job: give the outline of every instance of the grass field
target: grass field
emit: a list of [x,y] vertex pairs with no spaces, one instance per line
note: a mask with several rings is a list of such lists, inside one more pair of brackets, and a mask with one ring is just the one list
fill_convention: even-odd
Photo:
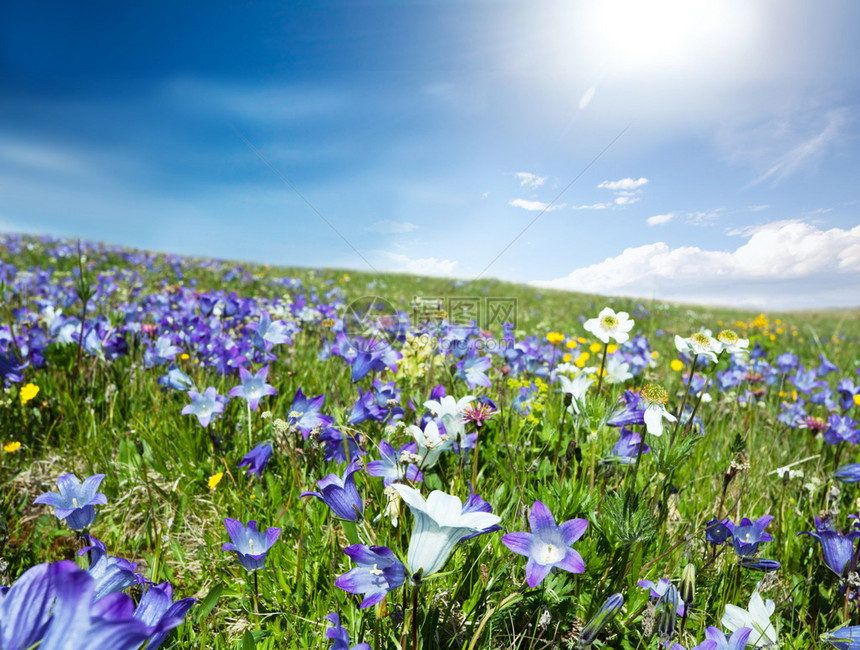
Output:
[[[375,648],[739,648],[859,648],[858,613],[858,490],[833,474],[860,459],[853,446],[860,441],[860,310],[764,314],[546,291],[489,280],[474,281],[272,267],[155,254],[81,242],[3,234],[0,238],[0,371],[4,380],[0,418],[0,585],[15,585],[0,598],[0,646],[5,650],[34,647],[169,648],[345,648],[364,642]],[[93,478],[80,489],[66,474]],[[850,467],[840,477],[860,478]]]

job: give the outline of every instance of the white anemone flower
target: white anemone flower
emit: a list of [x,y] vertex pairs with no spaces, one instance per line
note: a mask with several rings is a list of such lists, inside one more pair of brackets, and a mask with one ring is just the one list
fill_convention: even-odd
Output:
[[771,600],[763,600],[757,588],[751,596],[747,611],[732,604],[727,604],[721,622],[724,627],[733,632],[743,627],[747,627],[753,630],[748,639],[748,645],[755,648],[765,648],[778,647],[777,632],[770,620],[775,608],[775,603]]
[[607,359],[605,366],[605,374],[604,381],[609,384],[613,384],[622,383],[634,376],[630,371],[630,364],[622,359],[624,358],[614,355],[610,355]]
[[703,356],[708,358],[715,362],[717,361],[717,355],[722,349],[722,343],[705,332],[698,332],[685,339],[675,334],[675,345],[679,352],[697,356]]
[[678,419],[666,410],[665,405],[668,400],[668,392],[662,386],[655,384],[647,384],[640,393],[641,402],[645,405],[644,420],[647,432],[655,436],[661,436],[663,431],[663,419],[673,423]]
[[634,321],[629,318],[629,314],[623,311],[616,313],[613,309],[606,307],[599,313],[598,317],[587,320],[584,324],[584,329],[591,333],[604,343],[608,343],[611,337],[618,343],[625,343],[629,338],[629,333],[634,325]]
[[453,396],[447,395],[438,400],[429,400],[424,402],[424,406],[441,419],[447,433],[455,442],[460,442],[465,436],[465,421],[463,417],[463,412],[470,402],[477,398],[468,394],[457,401]]
[[454,547],[464,536],[484,530],[499,523],[501,518],[495,514],[484,512],[462,512],[463,505],[458,497],[436,490],[431,492],[426,501],[416,489],[394,482],[390,487],[396,490],[409,507],[414,519],[414,525],[409,545],[407,562],[411,576],[421,573],[421,578],[425,578],[437,572],[443,567]]
[[557,375],[558,379],[561,384],[561,393],[570,394],[572,398],[568,411],[578,415],[584,402],[584,397],[588,388],[595,381],[584,374],[579,374],[572,380],[564,375]]
[[422,469],[428,469],[435,466],[441,453],[451,448],[452,444],[449,436],[440,434],[438,426],[434,421],[431,420],[426,423],[424,430],[415,425],[410,425],[408,430],[412,435],[415,440],[418,447],[419,464]]
[[747,339],[741,338],[732,330],[722,330],[717,336],[717,340],[721,343],[723,350],[730,354],[748,354],[749,340]]

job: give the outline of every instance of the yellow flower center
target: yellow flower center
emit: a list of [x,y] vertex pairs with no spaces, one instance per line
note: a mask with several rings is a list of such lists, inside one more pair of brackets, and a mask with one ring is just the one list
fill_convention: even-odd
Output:
[[738,335],[734,331],[726,329],[720,332],[717,337],[719,341],[729,344],[737,343],[739,339]]
[[695,333],[690,337],[692,341],[696,343],[705,348],[709,348],[711,344],[711,339],[706,334],[702,333]]
[[641,390],[641,398],[646,402],[650,404],[655,404],[664,405],[668,400],[668,393],[665,388],[657,384],[648,384]]
[[600,322],[603,328],[609,330],[614,330],[617,326],[619,321],[616,316],[611,315],[607,315],[601,318]]

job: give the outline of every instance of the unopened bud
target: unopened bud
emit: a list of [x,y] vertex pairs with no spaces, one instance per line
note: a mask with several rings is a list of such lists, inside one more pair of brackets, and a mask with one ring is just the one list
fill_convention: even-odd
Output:
[[694,563],[688,563],[683,570],[680,584],[679,593],[681,600],[688,606],[692,604],[695,598],[696,588],[696,568]]
[[660,638],[665,640],[671,638],[674,633],[677,615],[676,611],[678,604],[678,590],[673,584],[669,584],[656,606],[656,630]]
[[615,593],[609,597],[597,613],[585,626],[580,633],[579,646],[581,648],[589,647],[596,639],[598,634],[610,619],[620,610],[624,603],[624,599],[621,593]]

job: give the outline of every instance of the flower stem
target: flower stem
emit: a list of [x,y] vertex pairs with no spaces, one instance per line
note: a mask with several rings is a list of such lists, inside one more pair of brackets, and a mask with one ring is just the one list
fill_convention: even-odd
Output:
[[598,376],[598,385],[596,391],[597,394],[599,394],[602,386],[603,379],[606,359],[608,347],[608,340],[604,345],[600,368]]

